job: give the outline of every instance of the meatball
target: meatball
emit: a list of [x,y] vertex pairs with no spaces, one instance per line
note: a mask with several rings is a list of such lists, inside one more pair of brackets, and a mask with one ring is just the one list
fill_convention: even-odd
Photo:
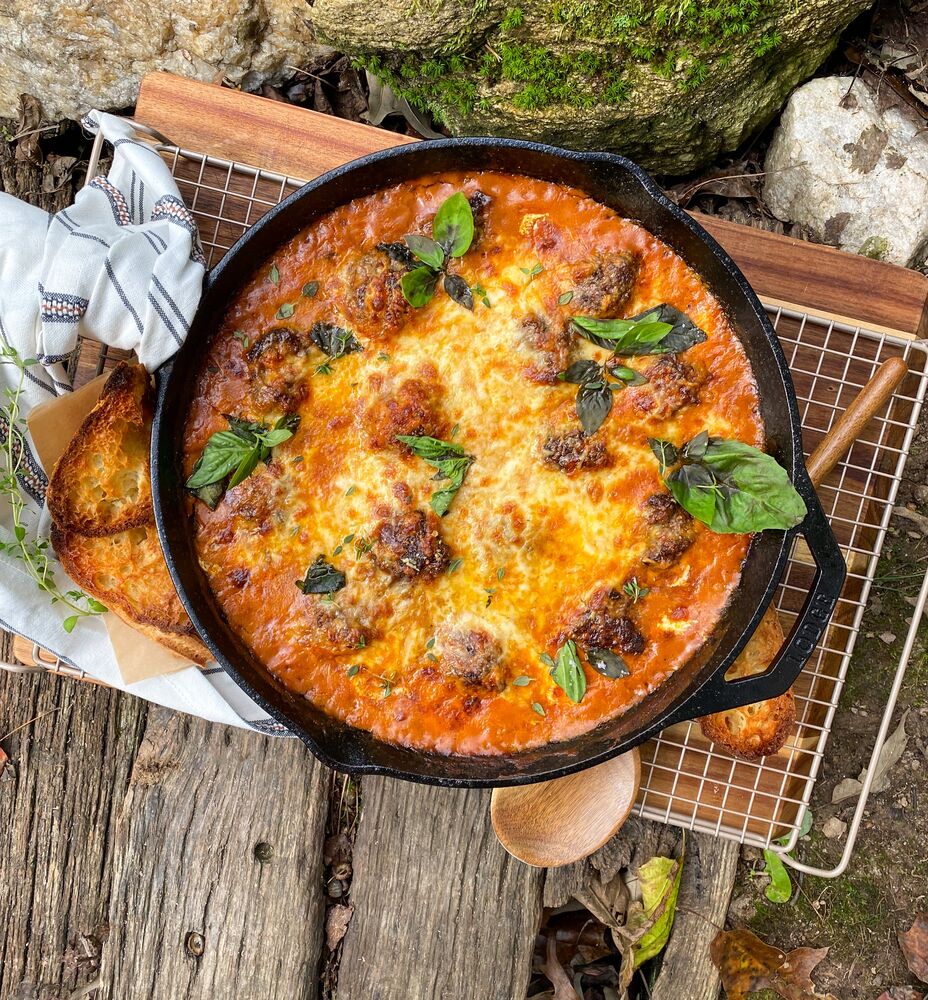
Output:
[[502,658],[502,647],[498,640],[484,627],[476,625],[469,627],[442,625],[437,629],[435,650],[442,668],[446,673],[461,679],[466,683],[474,685],[487,683],[494,669]]
[[259,468],[239,484],[226,492],[225,498],[227,506],[231,514],[254,526],[259,534],[265,534],[271,529],[273,516],[280,511],[283,490],[282,483],[267,470]]
[[672,563],[693,544],[696,536],[696,523],[692,516],[678,504],[670,493],[659,493],[651,496],[644,503],[645,519],[647,526],[647,543],[644,558],[645,563],[668,565]]
[[256,398],[259,403],[284,409],[292,409],[304,397],[306,390],[306,367],[301,360],[308,350],[310,342],[294,330],[284,327],[276,327],[261,335],[245,353],[249,376],[256,385]]
[[371,446],[378,449],[406,447],[396,440],[397,435],[430,436],[441,437],[443,428],[442,420],[438,414],[438,399],[441,389],[437,383],[431,384],[415,378],[403,380],[394,390],[376,396],[365,412],[363,418]]
[[686,406],[699,403],[699,391],[705,380],[694,367],[679,360],[674,354],[659,356],[643,373],[649,382],[634,389],[634,397],[637,408],[652,417],[663,420],[670,418]]
[[581,428],[566,433],[547,437],[542,444],[542,452],[545,463],[569,474],[582,469],[592,469],[608,467],[612,465],[612,457],[602,440],[587,437]]
[[472,245],[478,244],[483,238],[486,233],[488,222],[488,213],[486,210],[492,199],[483,192],[478,190],[468,197],[468,201],[471,209],[474,220],[474,236]]
[[615,318],[621,315],[622,308],[630,296],[638,274],[639,259],[630,252],[619,252],[595,257],[574,269],[572,276],[574,285],[571,309],[574,314],[599,318]]
[[366,336],[373,339],[382,338],[398,330],[405,320],[410,308],[401,289],[402,265],[375,249],[353,258],[342,267],[341,278],[342,286],[339,295],[339,303],[346,317]]
[[358,649],[366,644],[368,636],[364,629],[351,613],[335,601],[327,600],[319,595],[306,595],[302,609],[305,626],[305,634],[308,642],[331,653],[347,653]]
[[379,522],[372,533],[374,544],[371,555],[376,565],[393,579],[434,578],[446,569],[449,561],[449,552],[439,532],[437,518],[419,510],[395,513]]
[[568,367],[573,336],[568,326],[559,318],[553,321],[547,317],[533,313],[524,317],[519,324],[518,344],[526,353],[531,362],[521,370],[527,379],[540,384],[558,384],[558,374]]
[[617,650],[627,654],[640,654],[645,649],[645,639],[627,613],[631,606],[631,599],[615,588],[602,587],[596,590],[588,600],[572,615],[559,639],[560,644],[571,638],[582,646]]

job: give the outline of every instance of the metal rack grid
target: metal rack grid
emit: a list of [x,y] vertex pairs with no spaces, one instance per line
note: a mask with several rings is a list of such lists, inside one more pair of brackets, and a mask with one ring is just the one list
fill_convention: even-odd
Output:
[[[808,806],[868,597],[906,459],[928,384],[928,347],[921,342],[840,324],[815,314],[768,305],[768,311],[790,361],[802,418],[805,451],[809,454],[880,364],[892,355],[904,357],[912,373],[818,492],[848,562],[848,578],[833,620],[796,684],[797,723],[790,741],[778,754],[756,763],[740,762],[717,750],[702,735],[697,723],[678,724],[642,748],[642,784],[635,812],[640,816],[764,847],[785,836],[777,850],[791,850],[797,838],[803,810]],[[208,265],[213,266],[253,222],[304,183],[298,179],[159,143],[157,147],[170,167],[185,202],[196,217]],[[787,631],[804,598],[815,568],[802,541],[797,539],[775,602]],[[874,741],[874,759],[882,744],[928,592],[926,577],[898,666],[891,695]],[[865,787],[838,866],[830,872],[796,865],[823,875],[839,874],[849,860],[867,796]],[[86,350],[99,352],[96,368],[101,371],[109,358],[99,345],[86,343],[82,345],[82,369],[87,370]]]

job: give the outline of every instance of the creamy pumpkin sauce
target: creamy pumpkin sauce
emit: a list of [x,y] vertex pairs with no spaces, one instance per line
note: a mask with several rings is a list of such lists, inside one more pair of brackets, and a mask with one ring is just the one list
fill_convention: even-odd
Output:
[[[288,412],[300,414],[297,432],[212,510],[200,501],[190,500],[198,557],[229,623],[273,674],[331,715],[405,746],[468,754],[503,753],[573,736],[632,709],[706,641],[738,580],[751,536],[714,534],[696,522],[685,525],[688,548],[656,560],[652,496],[666,493],[648,437],[682,443],[701,431],[762,446],[763,430],[749,363],[719,303],[692,269],[656,237],[576,190],[530,178],[486,172],[441,175],[394,187],[333,210],[262,262],[229,307],[204,357],[187,423],[185,463],[188,474],[213,433],[228,427],[224,414],[269,424]],[[632,259],[635,272],[627,299],[604,307],[608,315],[629,317],[664,302],[687,314],[708,336],[676,358],[683,370],[615,393],[611,414],[588,442],[582,442],[574,406],[577,387],[556,380],[556,371],[577,359],[609,356],[567,326],[593,282],[611,280],[606,262]],[[441,290],[421,309],[406,306],[389,258],[375,247],[413,233],[430,234],[433,214],[457,190],[474,197],[476,232],[472,247],[450,269],[481,289],[470,312]],[[630,669],[629,677],[607,679],[583,661],[588,690],[579,705],[567,698],[541,659],[602,612],[603,602],[634,631],[608,639]],[[445,518],[428,509],[436,470],[393,439],[396,433],[425,434],[460,444],[474,460]],[[351,329],[364,348],[323,365],[326,357],[307,337],[316,321]],[[333,595],[304,595],[295,585],[319,554],[346,576],[347,584]],[[645,373],[657,359],[637,356],[624,363]],[[624,590],[632,580],[648,592],[633,603]]]

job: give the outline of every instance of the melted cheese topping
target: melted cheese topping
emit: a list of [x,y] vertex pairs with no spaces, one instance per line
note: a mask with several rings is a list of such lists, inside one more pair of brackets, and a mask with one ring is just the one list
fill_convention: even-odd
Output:
[[[525,177],[486,172],[435,177],[394,187],[336,209],[279,249],[232,302],[206,354],[188,419],[185,462],[189,471],[213,432],[227,428],[223,413],[268,422],[295,410],[302,420],[295,434],[213,511],[191,501],[200,562],[230,624],[271,672],[328,713],[398,744],[458,753],[503,753],[577,735],[637,704],[704,644],[737,582],[750,536],[716,535],[697,524],[693,544],[669,564],[647,563],[646,499],[665,490],[647,440],[651,435],[681,443],[702,430],[760,446],[764,436],[748,361],[720,305],[695,272],[655,236],[573,189]],[[532,380],[552,360],[538,353],[537,324],[562,335],[576,305],[558,302],[597,261],[627,251],[640,264],[630,297],[614,315],[631,316],[664,301],[686,313],[709,337],[679,357],[699,375],[698,399],[670,409],[656,404],[652,385],[615,392],[613,410],[593,439],[607,448],[609,465],[566,472],[545,461],[544,442],[580,428],[574,410],[575,386]],[[451,269],[487,291],[488,308],[477,294],[471,312],[440,290],[424,308],[406,308],[377,244],[431,231],[431,217],[454,191],[486,194],[472,248]],[[609,680],[585,665],[588,693],[576,705],[556,686],[539,654],[554,655],[576,614],[603,588],[620,590],[633,577],[650,592],[625,611],[645,640],[643,652],[624,655],[631,676]],[[370,546],[384,520],[423,510],[449,550],[452,571],[396,578],[381,569]],[[427,433],[446,439],[453,437],[475,459],[447,515],[438,522],[428,511],[435,469],[392,441],[393,433]],[[365,350],[332,361],[330,374],[316,370],[325,357],[307,342],[307,331],[319,320],[352,329]],[[302,594],[295,585],[320,553],[347,576],[347,585],[331,598]],[[580,357],[605,358],[607,353],[570,333],[562,342],[555,370]],[[483,678],[462,676],[460,636],[477,669],[489,648],[492,668]],[[255,355],[262,337],[281,327],[272,346]],[[430,426],[412,429],[406,423],[424,411]],[[646,356],[627,363],[643,372],[656,361]],[[319,282],[316,295],[301,294],[306,282]],[[277,310],[289,302],[294,314],[281,320]]]

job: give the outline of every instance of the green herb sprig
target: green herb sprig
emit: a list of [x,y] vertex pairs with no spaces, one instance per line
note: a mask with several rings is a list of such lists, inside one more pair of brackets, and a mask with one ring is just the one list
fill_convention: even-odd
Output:
[[579,333],[596,345],[613,351],[619,357],[680,353],[708,339],[706,334],[682,312],[665,303],[629,319],[602,319],[580,316],[571,316],[571,322]]
[[15,386],[4,388],[5,401],[0,407],[0,422],[6,423],[6,435],[0,453],[2,460],[0,471],[0,496],[5,498],[11,510],[13,533],[11,542],[0,540],[0,550],[20,562],[39,590],[48,595],[52,605],[60,604],[70,612],[61,623],[66,632],[71,633],[80,619],[104,613],[108,610],[103,604],[79,589],[63,591],[58,586],[52,566],[48,539],[31,533],[26,522],[27,506],[19,478],[22,472],[27,447],[23,431],[24,425],[21,408],[21,400],[27,369],[38,364],[36,358],[23,359],[13,346],[0,345],[0,364],[17,368],[18,376]]
[[[473,291],[463,277],[448,271],[451,261],[464,255],[470,247],[474,237],[474,220],[470,203],[463,193],[457,192],[444,201],[437,211],[432,223],[432,237],[411,233],[403,238],[409,253],[414,259],[412,268],[401,278],[401,288],[408,303],[416,308],[426,305],[433,297],[440,278],[445,292],[456,302],[469,310],[473,309]],[[380,244],[381,248],[394,260],[409,265],[408,255],[397,251],[394,244]]]
[[318,322],[311,327],[309,334],[312,341],[326,356],[326,360],[315,368],[315,374],[331,374],[331,363],[348,354],[361,352],[365,349],[351,330],[330,323]]
[[710,437],[707,431],[702,431],[680,448],[665,440],[649,438],[649,444],[658,461],[665,484],[679,504],[695,518],[717,533],[752,533],[770,529],[786,530],[799,524],[807,514],[806,504],[791,482],[785,469],[770,455],[739,441]]
[[423,459],[438,470],[433,479],[450,481],[447,485],[435,491],[430,498],[430,505],[438,516],[443,517],[447,513],[451,503],[462,484],[474,457],[467,454],[460,445],[426,436],[397,435],[396,439],[409,447],[415,455]]
[[[568,640],[559,649],[554,659],[546,653],[541,654],[542,661],[549,666],[549,672],[556,685],[562,689],[570,700],[577,704],[581,702],[587,690],[587,682],[580,655],[581,651],[575,640]],[[630,675],[630,669],[621,656],[610,650],[597,647],[589,647],[583,651],[588,664],[597,672],[611,679],[619,679]]]
[[261,461],[267,462],[273,448],[291,438],[299,422],[299,417],[295,414],[282,417],[271,427],[261,423],[250,422],[225,414],[230,430],[216,432],[211,435],[185,486],[214,510],[225,491],[238,485],[250,475]]

